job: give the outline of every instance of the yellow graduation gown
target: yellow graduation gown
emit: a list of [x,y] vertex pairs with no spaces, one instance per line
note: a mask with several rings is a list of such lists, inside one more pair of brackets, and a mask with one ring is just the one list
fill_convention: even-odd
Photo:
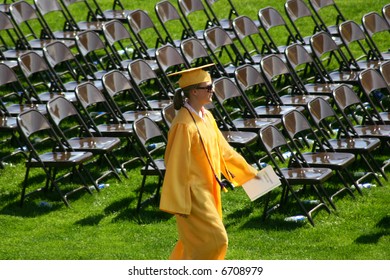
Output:
[[[166,171],[161,193],[160,210],[177,215],[176,217],[179,239],[169,259],[224,259],[226,252],[228,240],[225,228],[222,222],[222,212],[220,192],[220,187],[217,182],[207,159],[194,122],[186,108],[181,108],[174,120],[169,131],[165,157]],[[231,181],[234,185],[238,186],[251,179],[257,174],[257,170],[248,164],[243,157],[228,144],[219,130],[211,113],[207,109],[203,120],[196,114],[192,113],[199,129],[210,160],[217,175],[222,174]]]

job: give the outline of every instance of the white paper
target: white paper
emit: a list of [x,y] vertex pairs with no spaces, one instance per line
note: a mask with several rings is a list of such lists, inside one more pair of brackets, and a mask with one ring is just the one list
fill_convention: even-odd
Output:
[[243,184],[242,188],[243,187],[249,198],[253,201],[257,199],[270,191],[275,188],[281,185],[280,179],[279,178],[270,165],[267,165],[264,169],[260,170],[257,176]]

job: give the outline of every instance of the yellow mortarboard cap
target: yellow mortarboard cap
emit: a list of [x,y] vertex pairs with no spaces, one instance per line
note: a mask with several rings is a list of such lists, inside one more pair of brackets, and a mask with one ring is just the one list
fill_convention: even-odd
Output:
[[203,69],[211,66],[215,64],[212,63],[208,64],[197,67],[192,68],[169,74],[168,76],[179,75],[181,75],[178,82],[180,88],[185,88],[189,86],[199,84],[205,82],[211,82],[211,77],[209,73]]

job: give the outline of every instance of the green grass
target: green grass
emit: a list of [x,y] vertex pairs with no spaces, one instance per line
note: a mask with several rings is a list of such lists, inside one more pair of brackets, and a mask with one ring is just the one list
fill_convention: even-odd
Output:
[[[138,189],[141,183],[140,165],[135,164],[128,168],[129,179],[122,178],[122,182],[110,178],[107,182],[110,186],[90,195],[86,193],[79,193],[69,197],[71,208],[66,208],[55,193],[37,194],[28,199],[23,208],[19,207],[20,192],[25,170],[22,157],[13,158],[12,164],[0,170],[0,260],[44,260],[48,259],[71,260],[91,259],[96,260],[128,260],[167,259],[177,239],[175,220],[172,216],[162,212],[154,205],[144,208],[139,218],[135,210],[137,201]],[[256,259],[271,260],[346,260],[381,260],[390,258],[390,240],[389,187],[386,181],[383,186],[363,190],[363,197],[355,192],[356,200],[347,195],[336,200],[337,211],[330,213],[320,210],[314,218],[315,228],[307,223],[300,224],[283,222],[286,216],[296,214],[293,207],[283,212],[275,212],[267,221],[262,221],[263,199],[251,203],[241,187],[223,194],[224,221],[229,235],[229,249],[226,258],[232,260]],[[364,13],[374,10],[378,11],[387,1],[360,1],[336,1],[340,8],[349,19],[359,20]],[[284,1],[233,1],[238,10],[254,18],[258,9],[270,5],[283,12]],[[155,21],[153,6],[158,1],[130,1],[128,8],[141,8],[148,11]],[[36,178],[30,189],[42,185],[40,172],[33,172]],[[49,202],[50,207],[39,206],[41,201]],[[337,180],[332,180],[328,187],[338,184]],[[110,1],[100,1],[107,8]],[[148,182],[153,185],[153,179]]]

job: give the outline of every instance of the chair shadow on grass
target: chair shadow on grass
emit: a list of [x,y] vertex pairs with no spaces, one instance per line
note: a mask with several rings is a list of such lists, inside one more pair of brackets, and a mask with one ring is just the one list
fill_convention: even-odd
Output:
[[159,210],[158,205],[159,199],[156,198],[146,205],[138,212],[136,208],[137,197],[128,197],[114,202],[103,210],[106,215],[115,213],[116,215],[112,220],[113,223],[120,221],[133,221],[140,224],[149,224],[158,222],[169,219],[171,215],[170,215]]
[[95,214],[97,215],[92,215],[75,222],[74,224],[76,225],[85,226],[94,226],[98,225],[105,216],[106,215],[100,214]]
[[[23,182],[18,183],[18,191],[13,191],[4,195],[3,193],[0,198],[3,202],[9,202],[3,205],[5,206],[0,210],[0,214],[5,215],[24,217],[28,218],[31,217],[35,217],[45,215],[62,207],[64,207],[64,205],[60,198],[58,194],[55,190],[44,190],[34,193],[30,196],[27,196],[22,207],[20,205],[20,199]],[[35,174],[29,178],[29,186],[39,186],[44,187],[45,178],[45,174]],[[27,188],[26,192],[32,191],[36,189],[31,188]]]
[[379,239],[385,236],[389,236],[390,234],[390,217],[389,215],[384,217],[377,223],[375,228],[371,234],[367,234],[359,236],[355,241],[356,243],[367,244],[371,244],[378,243]]
[[[266,218],[264,218],[264,209],[266,201],[266,197],[265,196],[254,201],[248,203],[246,207],[235,211],[227,215],[224,219],[225,227],[228,228],[237,224],[241,224],[240,228],[247,229],[255,229],[276,230],[280,231],[283,230],[287,231],[311,225],[307,221],[301,222],[285,221],[284,218],[299,215],[300,211],[299,207],[294,202],[290,202],[285,207],[277,207],[278,194],[268,193],[270,201],[267,209],[273,208],[268,214]],[[330,215],[325,211],[320,210],[312,213],[312,217],[314,218],[318,215]],[[243,218],[246,222],[244,223],[240,222]],[[248,219],[248,218],[251,214],[252,218]]]

